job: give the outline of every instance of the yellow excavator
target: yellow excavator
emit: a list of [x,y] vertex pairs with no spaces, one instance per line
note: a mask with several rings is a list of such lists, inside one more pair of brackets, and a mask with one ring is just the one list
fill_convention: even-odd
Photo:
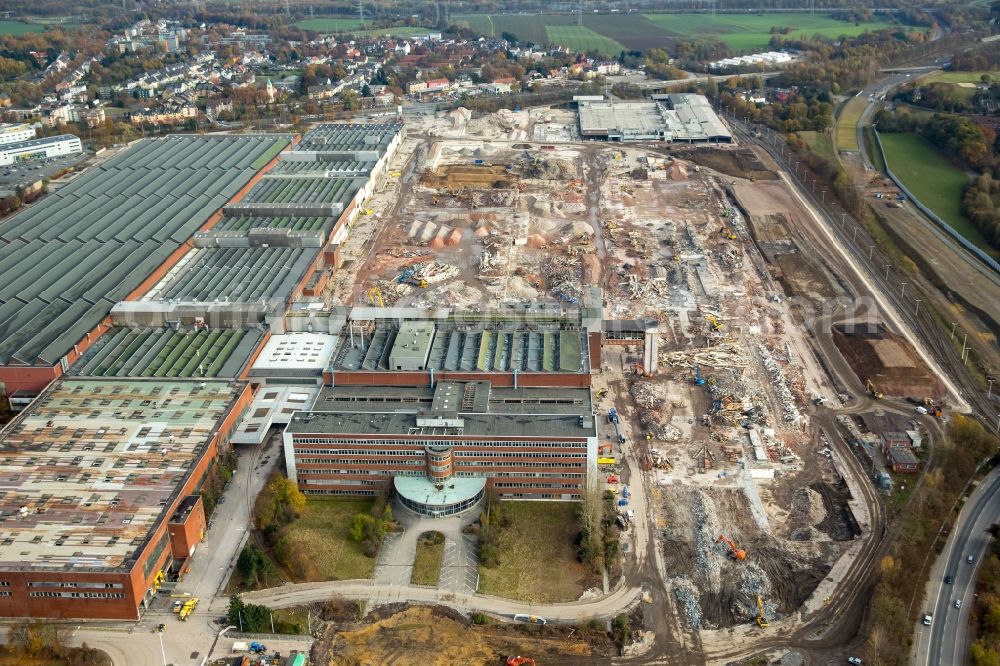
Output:
[[762,628],[767,628],[769,625],[767,620],[764,614],[764,605],[761,596],[757,595],[756,597],[756,601],[758,612],[756,619],[757,624]]
[[368,299],[372,306],[376,305],[382,308],[385,308],[385,301],[381,291],[377,285],[369,289],[367,292]]
[[875,399],[879,400],[884,397],[884,393],[878,390],[870,379],[866,379],[866,388]]
[[713,331],[718,332],[722,330],[722,324],[718,318],[718,317],[712,314],[710,314],[705,316],[710,324]]

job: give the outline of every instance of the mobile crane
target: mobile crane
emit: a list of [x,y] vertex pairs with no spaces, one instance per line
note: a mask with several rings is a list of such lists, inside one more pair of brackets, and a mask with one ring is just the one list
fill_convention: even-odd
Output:
[[747,555],[746,551],[737,547],[735,543],[729,538],[722,534],[717,537],[716,543],[724,543],[728,546],[731,557],[738,561],[744,561]]

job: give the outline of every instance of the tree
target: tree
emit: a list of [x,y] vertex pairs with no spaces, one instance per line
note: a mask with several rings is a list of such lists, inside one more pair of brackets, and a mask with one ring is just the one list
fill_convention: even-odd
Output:
[[360,99],[357,92],[353,90],[349,90],[345,89],[338,94],[338,98],[345,110],[357,110],[361,108]]

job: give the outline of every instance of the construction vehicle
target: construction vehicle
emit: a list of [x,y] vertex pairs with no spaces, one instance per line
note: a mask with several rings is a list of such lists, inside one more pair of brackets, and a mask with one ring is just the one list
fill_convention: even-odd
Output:
[[410,276],[405,280],[405,284],[407,284],[421,288],[426,288],[428,284],[426,279],[414,276]]
[[529,657],[519,656],[508,656],[505,661],[505,666],[536,666],[535,660]]
[[875,399],[881,399],[884,397],[884,393],[878,390],[870,379],[866,379],[866,388]]
[[608,410],[608,422],[617,424],[619,420],[618,412],[616,408],[613,407]]
[[737,561],[744,561],[747,555],[746,551],[737,547],[735,543],[729,538],[722,534],[720,534],[717,539],[716,543],[725,543],[728,547],[730,556]]
[[767,628],[769,625],[767,620],[764,614],[764,605],[761,596],[757,595],[756,598],[756,604],[758,609],[758,613],[756,619],[757,624],[762,628]]
[[371,305],[376,305],[382,308],[385,308],[385,301],[382,293],[377,285],[369,289],[367,293],[368,298]]
[[713,331],[718,332],[722,330],[722,324],[719,320],[717,316],[713,314],[709,314],[705,316],[709,322],[711,326]]
[[389,177],[394,178],[398,178],[402,175],[400,171],[390,171],[388,174]]
[[694,383],[699,386],[703,386],[706,382],[706,380],[700,373],[700,367],[696,365],[694,368],[695,370]]
[[720,234],[724,236],[730,240],[736,240],[737,238],[736,234],[732,230],[730,227],[724,226],[720,230]]
[[940,405],[936,403],[929,397],[925,397],[923,400],[923,406],[928,414],[938,418],[942,417],[942,409]]
[[608,391],[607,387],[603,387],[597,390],[596,397],[598,400],[602,399],[607,395]]
[[186,621],[195,609],[198,603],[198,598],[193,598],[184,603],[178,614],[180,621]]

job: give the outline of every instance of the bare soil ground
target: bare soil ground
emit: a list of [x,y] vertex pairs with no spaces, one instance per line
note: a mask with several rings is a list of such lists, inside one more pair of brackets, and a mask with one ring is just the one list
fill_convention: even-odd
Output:
[[677,156],[729,176],[754,180],[777,180],[777,174],[761,161],[755,152],[747,148],[731,149],[714,146],[687,149],[674,152]]
[[372,613],[359,625],[341,630],[331,625],[314,645],[311,663],[341,666],[408,666],[413,664],[444,666],[482,664],[500,664],[505,657],[512,654],[532,656],[540,664],[576,659],[610,658],[618,652],[601,627],[597,629],[497,624],[474,625],[459,614],[441,607],[400,607],[387,607]]
[[896,396],[920,396],[943,397],[945,393],[943,384],[932,375],[906,340],[888,331],[881,325],[855,327],[841,325],[833,328],[833,340],[862,383],[871,380],[879,391]]

